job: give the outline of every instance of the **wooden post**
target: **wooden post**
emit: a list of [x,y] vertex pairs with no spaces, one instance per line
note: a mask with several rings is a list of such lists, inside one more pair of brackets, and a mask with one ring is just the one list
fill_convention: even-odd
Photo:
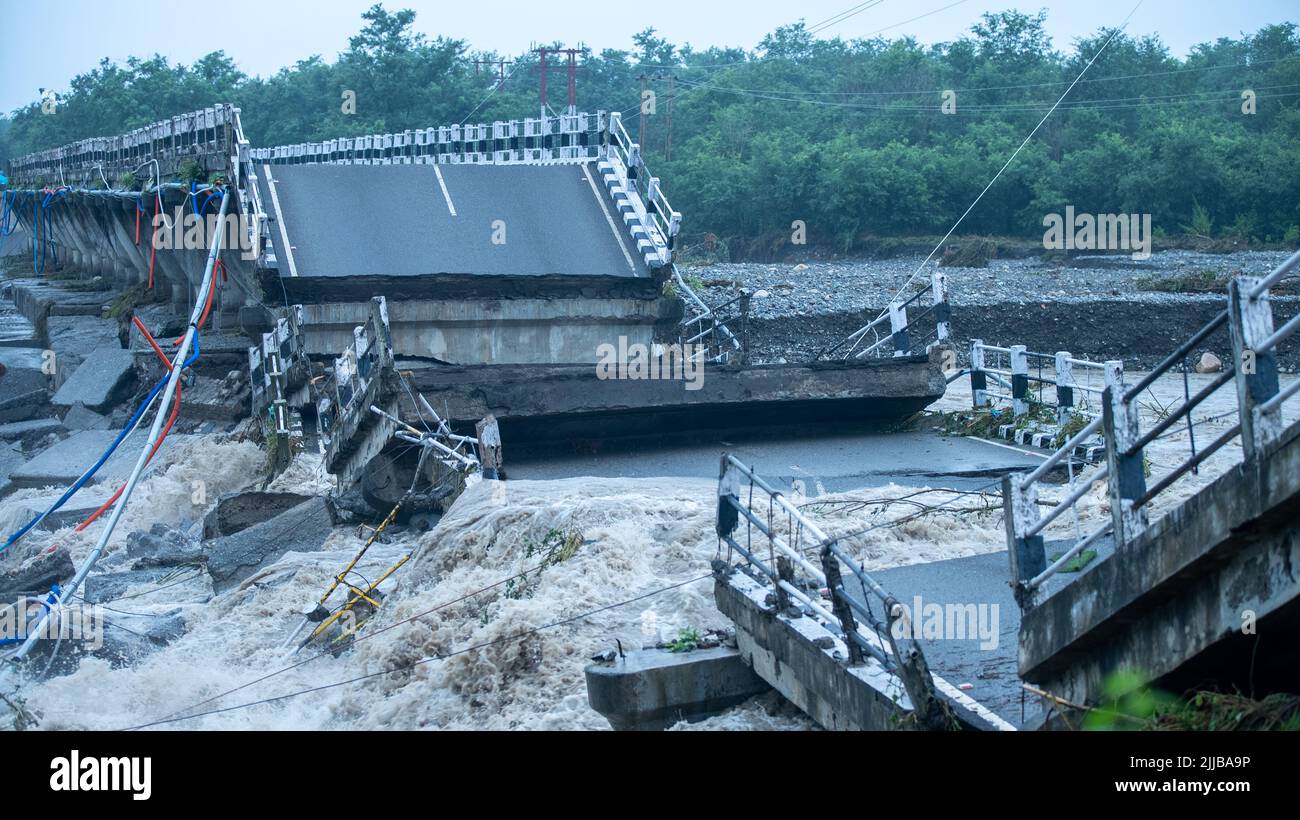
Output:
[[862,648],[856,641],[857,624],[851,608],[846,600],[839,563],[828,544],[821,551],[823,570],[831,597],[833,613],[839,621],[848,653],[848,659],[851,666],[861,665],[864,661]]

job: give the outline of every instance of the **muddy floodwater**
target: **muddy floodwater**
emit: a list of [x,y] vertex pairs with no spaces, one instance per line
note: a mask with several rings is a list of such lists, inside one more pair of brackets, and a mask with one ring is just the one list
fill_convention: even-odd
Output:
[[[729,625],[713,604],[709,562],[716,554],[714,481],[677,478],[575,478],[475,483],[431,532],[402,534],[372,549],[358,570],[369,578],[413,550],[411,563],[384,586],[388,601],[353,649],[338,656],[294,655],[283,645],[304,611],[363,541],[356,528],[336,527],[321,552],[289,554],[220,595],[201,584],[135,588],[108,605],[107,619],[125,629],[179,609],[187,622],[184,636],[130,667],[114,668],[108,661],[85,658],[75,672],[29,687],[25,698],[45,729],[118,729],[192,714],[160,728],[355,728],[606,729],[607,723],[587,706],[583,670],[591,655],[615,645],[636,646],[674,636],[683,626],[701,630]],[[215,437],[196,437],[165,453],[141,486],[108,553],[122,548],[131,530],[148,530],[155,522],[182,527],[203,513],[191,503],[192,481],[202,476],[214,495],[244,488],[263,458],[256,446]],[[871,570],[1003,550],[1005,533],[996,500],[987,511],[941,513],[853,538],[850,549]],[[811,722],[769,697],[743,705],[692,728],[809,729]],[[1241,455],[1235,444],[1224,449],[1158,500],[1156,515],[1206,485]],[[1049,538],[1090,531],[1110,513],[1100,489],[1080,502],[1078,522],[1066,515],[1053,525]],[[1234,420],[1231,387],[1198,409],[1197,440],[1209,441]],[[309,493],[322,491],[328,483],[315,456],[300,456],[276,485]],[[1154,479],[1188,455],[1189,441],[1181,425],[1149,449]],[[1144,408],[1147,424],[1184,393],[1182,378],[1170,376],[1157,381]],[[63,543],[81,560],[98,532],[93,528],[76,536],[69,530],[32,535],[46,543]],[[922,486],[889,484],[807,499],[898,497]],[[833,533],[861,529],[861,518],[813,505],[812,514]],[[44,492],[30,488],[0,501],[0,526],[7,531],[19,522],[18,501]],[[958,380],[933,410],[968,407],[969,390]],[[573,553],[547,563],[556,531],[580,537]],[[902,517],[911,508],[887,508],[884,517]],[[1212,377],[1191,376],[1192,393]],[[506,580],[541,565],[525,582]],[[1048,501],[1068,491],[1063,487],[1045,492]],[[623,601],[657,592],[644,600],[617,607]]]

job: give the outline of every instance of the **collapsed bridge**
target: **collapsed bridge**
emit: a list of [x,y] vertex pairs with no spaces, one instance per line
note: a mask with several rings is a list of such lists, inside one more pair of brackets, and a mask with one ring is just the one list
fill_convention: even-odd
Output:
[[[516,443],[583,441],[778,424],[871,424],[907,416],[942,394],[945,385],[933,349],[947,342],[946,287],[941,274],[890,310],[887,327],[872,323],[871,359],[750,366],[743,341],[749,294],[712,308],[696,295],[673,262],[682,221],[617,113],[577,113],[474,125],[455,125],[258,149],[245,138],[238,108],[219,105],[109,138],[88,140],[13,160],[6,203],[31,238],[34,259],[51,264],[143,291],[142,300],[168,299],[179,314],[196,301],[209,233],[227,230],[211,312],[214,330],[245,333],[259,343],[249,352],[255,412],[270,420],[269,432],[285,438],[303,413],[314,417],[322,399],[349,405],[308,386],[349,349],[355,356],[363,325],[412,384],[430,398],[457,434],[469,434],[489,414]],[[653,378],[638,378],[636,368],[599,371],[595,366],[609,350],[634,351],[655,363]],[[406,424],[421,421],[415,402],[375,397]],[[210,202],[230,191],[228,225],[216,225]],[[694,385],[681,378],[681,358],[706,370]],[[930,335],[907,320],[908,308],[932,322]],[[382,333],[371,321],[376,298],[384,300]],[[195,230],[194,248],[169,240]],[[375,455],[375,444],[345,451]]]

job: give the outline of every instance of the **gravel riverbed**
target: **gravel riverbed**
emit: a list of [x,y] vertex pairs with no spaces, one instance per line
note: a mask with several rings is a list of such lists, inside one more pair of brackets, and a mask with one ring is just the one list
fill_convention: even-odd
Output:
[[[1290,254],[1283,252],[1204,253],[1178,250],[1155,253],[1145,261],[1123,256],[1093,256],[1054,261],[1037,258],[992,260],[986,268],[938,267],[932,262],[920,271],[923,256],[797,264],[727,263],[681,269],[709,305],[723,303],[741,286],[753,292],[748,327],[751,351],[755,361],[795,361],[812,357],[876,316],[911,278],[910,293],[936,269],[947,273],[955,340],[963,351],[972,337],[996,344],[1024,343],[1031,349],[1050,352],[1063,349],[1097,359],[1118,358],[1134,365],[1151,365],[1221,310],[1226,300],[1222,293],[1148,291],[1153,281],[1206,276],[1266,275]],[[1298,311],[1293,282],[1275,297],[1275,319],[1283,321]],[[1223,356],[1228,341],[1213,337],[1205,347]],[[1283,367],[1295,368],[1298,357],[1283,354]]]

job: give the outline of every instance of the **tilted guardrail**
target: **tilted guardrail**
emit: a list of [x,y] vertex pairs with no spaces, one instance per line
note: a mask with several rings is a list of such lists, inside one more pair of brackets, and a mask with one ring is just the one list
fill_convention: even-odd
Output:
[[901,357],[928,350],[931,346],[946,344],[950,336],[951,314],[946,277],[944,273],[936,271],[927,286],[918,289],[905,298],[901,294],[877,318],[855,331],[843,340],[825,351],[821,355],[840,355],[843,359],[892,356]]
[[[721,460],[716,531],[720,540],[728,546],[728,565],[736,552],[772,586],[779,613],[797,606],[843,637],[851,666],[872,662],[901,679],[920,725],[939,729],[947,724],[944,703],[936,696],[934,683],[921,648],[909,630],[900,633],[895,627],[899,620],[906,617],[905,608],[863,569],[843,548],[800,511],[797,506],[733,456],[724,453]],[[830,609],[808,594],[796,579],[800,575],[828,591]],[[841,566],[846,566],[865,592],[863,602],[847,594]],[[883,617],[874,611],[867,596],[874,598],[883,606]],[[743,536],[739,531],[742,518],[745,523]]]
[[[1230,282],[1227,307],[1135,384],[1125,387],[1108,369],[1101,413],[1032,473],[1006,475],[1002,488],[1015,596],[1022,607],[1031,607],[1041,586],[1078,555],[1111,534],[1117,548],[1139,537],[1148,525],[1148,510],[1156,498],[1222,448],[1239,437],[1245,460],[1253,459],[1282,435],[1281,405],[1300,391],[1300,378],[1280,390],[1276,346],[1300,330],[1300,314],[1275,330],[1268,290],[1300,265],[1299,251],[1265,277],[1238,277]],[[1226,326],[1231,340],[1234,359],[1194,396],[1187,392],[1183,403],[1143,432],[1138,398],[1158,379],[1175,368],[1185,369],[1185,360],[1199,346]],[[1112,519],[1088,535],[1080,537],[1049,566],[1046,559],[1043,534],[1046,528],[1103,480],[1108,491]],[[1080,442],[1099,431],[1105,436],[1106,465],[1074,485],[1068,495],[1045,513],[1039,514],[1038,491],[1041,480],[1065,459]],[[1192,411],[1230,382],[1235,384],[1238,421],[1211,442],[1198,449],[1193,432]],[[1190,455],[1148,487],[1144,449],[1186,418],[1189,435]]]
[[178,115],[113,137],[91,138],[11,159],[8,163],[10,186],[44,185],[94,186],[97,182],[111,188],[118,176],[157,163],[156,176],[160,178],[175,174],[186,160],[195,160],[205,172],[219,172],[238,186],[237,165],[248,158],[250,148],[243,135],[239,109],[229,104],[219,104],[201,110]]
[[[745,292],[715,307],[708,306],[689,285],[673,264],[672,270],[673,284],[685,303],[686,310],[680,325],[680,336],[684,351],[691,350],[690,356],[711,363],[745,363],[745,350],[742,338],[747,324],[750,294]],[[735,324],[739,331],[733,332],[728,324]]]

